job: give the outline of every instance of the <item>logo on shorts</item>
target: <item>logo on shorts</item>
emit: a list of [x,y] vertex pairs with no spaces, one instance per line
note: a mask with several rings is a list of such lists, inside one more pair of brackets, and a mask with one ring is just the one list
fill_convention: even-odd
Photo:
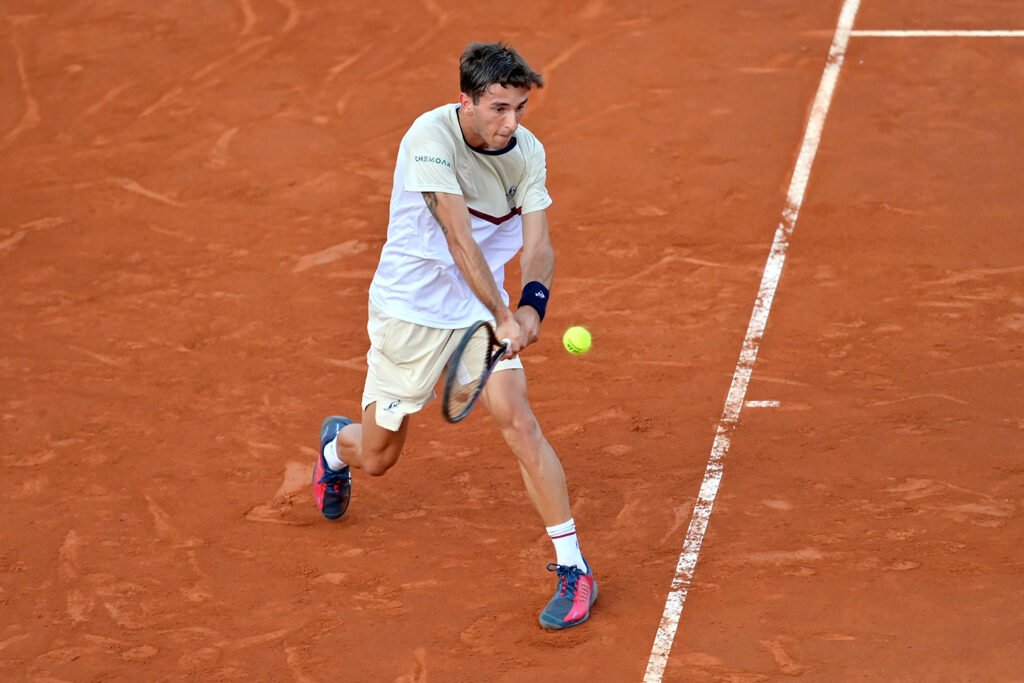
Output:
[[392,412],[403,402],[400,400],[393,400],[383,409],[387,412]]

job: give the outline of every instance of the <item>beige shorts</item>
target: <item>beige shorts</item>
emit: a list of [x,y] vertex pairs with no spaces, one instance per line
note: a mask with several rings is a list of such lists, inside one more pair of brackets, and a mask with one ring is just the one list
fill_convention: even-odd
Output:
[[[371,344],[367,357],[368,368],[362,400],[362,410],[376,402],[375,415],[377,425],[392,431],[398,431],[405,416],[420,411],[436,396],[434,389],[449,359],[467,328],[452,330],[430,328],[390,317],[370,303],[367,328]],[[502,360],[495,368],[495,372],[511,369],[523,369],[519,357]]]

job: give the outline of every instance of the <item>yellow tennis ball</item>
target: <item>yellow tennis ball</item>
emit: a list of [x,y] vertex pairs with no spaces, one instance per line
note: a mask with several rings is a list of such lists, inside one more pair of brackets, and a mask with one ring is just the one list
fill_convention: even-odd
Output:
[[590,332],[585,328],[581,326],[573,326],[566,330],[563,336],[563,344],[567,351],[575,355],[580,355],[587,352],[591,348],[592,342],[592,338]]

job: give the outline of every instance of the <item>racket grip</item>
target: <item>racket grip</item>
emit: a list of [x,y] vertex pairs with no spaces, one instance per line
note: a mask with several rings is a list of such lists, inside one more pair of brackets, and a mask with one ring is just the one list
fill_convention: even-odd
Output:
[[511,347],[512,341],[510,338],[506,338],[501,341],[504,350],[506,351]]

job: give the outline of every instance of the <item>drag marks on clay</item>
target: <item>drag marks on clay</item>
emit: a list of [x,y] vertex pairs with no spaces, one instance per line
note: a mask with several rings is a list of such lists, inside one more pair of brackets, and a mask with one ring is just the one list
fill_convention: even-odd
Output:
[[799,664],[796,658],[789,652],[800,649],[799,641],[792,638],[779,637],[774,640],[762,640],[758,641],[761,647],[771,654],[777,665],[780,673],[789,676],[800,676],[811,671],[809,667]]
[[17,28],[31,19],[31,17],[10,17],[5,15],[4,17],[11,26],[10,39],[10,44],[14,54],[15,70],[18,75],[19,90],[24,101],[24,110],[19,122],[0,139],[0,150],[4,150],[26,132],[38,126],[41,121],[39,104],[34,95],[31,83],[26,70],[24,53],[17,38]]
[[12,236],[4,240],[0,241],[0,252],[6,251],[21,241],[26,235],[26,231],[18,231]]
[[441,31],[449,22],[449,16],[434,0],[422,0],[422,5],[427,15],[433,22],[427,27],[423,21],[407,15],[406,20],[407,25],[416,27],[416,39],[410,42],[403,42],[404,48],[396,58],[382,67],[362,78],[364,82],[380,82],[383,76],[390,73],[415,60],[422,54],[422,49],[437,38]]
[[751,564],[759,565],[782,566],[822,561],[827,555],[817,548],[808,547],[802,549],[786,551],[779,550],[775,551],[763,551],[748,553],[739,558],[735,562],[740,565]]
[[348,359],[339,359],[325,358],[325,362],[333,366],[362,373],[366,373],[367,363],[365,353],[359,356]]
[[[585,138],[579,131],[587,131],[590,124],[595,123],[605,124],[610,120],[614,120],[612,115],[624,110],[637,109],[641,106],[639,102],[623,102],[608,105],[593,113],[572,118],[570,123],[563,126],[553,124],[549,131],[550,137],[563,137],[569,139],[574,137]],[[648,207],[655,210],[654,214],[646,215],[638,210],[637,214],[643,217],[662,217],[668,213],[660,213],[666,210],[656,207]]]
[[119,96],[135,85],[138,81],[130,80],[106,91],[102,97],[96,102],[88,107],[78,116],[74,120],[69,126],[69,128],[73,127],[84,120],[96,114],[102,109],[116,100]]
[[787,50],[770,57],[757,66],[740,67],[736,70],[740,73],[759,75],[764,74],[771,74],[803,68],[818,57],[807,53],[799,54],[792,50]]
[[[658,262],[628,276],[617,278],[613,284],[610,284],[600,289],[591,290],[588,294],[591,298],[602,298],[614,291],[622,288],[639,281],[648,281],[651,275],[668,265],[678,262],[680,258],[672,249],[668,249],[666,255],[661,258]],[[653,281],[657,281],[656,277]]]
[[779,499],[765,499],[760,501],[762,505],[772,510],[779,511],[789,511],[794,509],[794,505],[790,501]]
[[[311,478],[312,469],[308,462],[289,461],[285,463],[282,483],[269,501],[255,506],[247,511],[244,516],[247,521],[295,526],[308,526],[314,523],[308,508],[312,505]],[[317,453],[311,448],[303,448],[303,452],[308,452],[311,463]]]
[[423,647],[417,647],[414,652],[414,662],[412,672],[399,676],[394,679],[393,683],[428,683],[428,669],[426,663],[427,650]]
[[872,402],[867,404],[870,407],[875,407],[892,405],[922,399],[937,399],[951,402],[963,405],[970,405],[969,402],[944,394],[931,393],[915,395],[899,399]]
[[[263,36],[246,41],[224,56],[204,66],[194,73],[183,83],[176,84],[140,113],[140,117],[148,117],[176,100],[190,88],[193,94],[222,85],[226,77],[205,78],[223,67],[228,66],[235,73],[264,58],[270,49],[273,37]],[[196,107],[188,107],[190,112]]]
[[310,485],[311,469],[308,463],[303,463],[294,461],[290,461],[285,464],[284,480],[281,485],[274,495],[276,497],[282,497],[301,492],[306,492]]
[[301,13],[295,0],[277,0],[275,1],[287,11],[286,19],[280,29],[281,34],[290,33],[299,24],[301,17]]
[[502,640],[502,635],[506,633],[509,626],[519,618],[519,614],[512,612],[488,612],[476,618],[465,628],[459,634],[459,638],[466,647],[476,655],[485,656],[497,655],[504,646],[500,644]]
[[243,38],[249,35],[255,27],[257,18],[252,6],[251,0],[237,0],[240,12],[242,16],[242,26],[239,32],[239,38]]
[[713,680],[717,683],[763,683],[770,680],[770,676],[766,674],[740,670],[726,666],[719,657],[703,652],[687,652],[677,656],[676,661],[690,670],[700,671],[707,675],[709,680]]
[[680,257],[680,261],[703,267],[707,267],[724,269],[728,269],[746,272],[759,272],[760,270],[756,265],[740,264],[731,264],[718,262],[690,257]]
[[[355,240],[349,240],[317,252],[299,257],[292,269],[292,273],[301,273],[313,268],[334,263],[348,256],[355,256],[368,250],[369,246],[366,242]],[[358,227],[365,227],[369,223],[360,220]]]
[[1013,274],[1024,273],[1024,266],[1012,266],[1014,267],[994,268],[980,268],[968,269],[945,277],[940,279],[922,282],[916,287],[921,288],[933,288],[939,285],[960,285],[966,282],[974,282],[988,279],[994,276],[1000,276]]
[[317,679],[309,678],[303,671],[303,663],[308,660],[308,648],[305,646],[289,646],[285,648],[286,663],[294,678],[294,683],[317,683]]
[[401,591],[391,585],[379,585],[371,591],[364,591],[356,593],[350,595],[347,608],[356,611],[364,611],[381,612],[392,617],[398,617],[409,613],[410,608],[397,598],[401,595]]
[[620,408],[615,408],[607,409],[591,416],[580,422],[568,422],[552,429],[548,433],[549,437],[558,438],[571,434],[585,431],[587,425],[617,421],[626,421],[630,419],[630,415]]
[[350,68],[354,64],[364,58],[367,54],[371,52],[372,45],[368,45],[355,53],[345,58],[330,67],[322,83],[322,88],[326,88],[335,79]]
[[[368,46],[330,67],[322,83],[315,100],[319,105],[327,95],[328,87],[337,77],[371,52],[371,46]],[[349,98],[353,95],[353,88],[346,88],[343,95],[336,100],[334,106],[334,112],[338,117],[342,117],[346,111]],[[317,122],[328,123],[330,119],[322,116],[313,119]]]
[[66,535],[58,553],[58,579],[67,586],[65,597],[65,612],[72,623],[80,623],[88,620],[96,605],[96,599],[85,595],[80,589],[79,560],[79,552],[81,545],[80,537],[75,530],[70,530]]
[[36,219],[19,225],[16,231],[11,235],[0,240],[0,255],[11,249],[19,243],[27,236],[32,233],[38,231],[46,230],[66,224],[69,220],[60,216],[53,216]]
[[125,366],[127,362],[124,358],[116,358],[95,352],[73,345],[69,345],[68,348],[89,357],[98,362],[109,367],[120,368]]
[[[628,35],[635,37],[644,35],[637,30],[649,26],[653,21],[650,17],[644,16],[636,18],[616,21],[612,29],[600,32],[595,31],[586,33],[583,38],[578,39],[571,43],[553,58],[541,66],[539,70],[548,80],[556,70],[570,61],[583,49],[597,43],[603,44],[612,39],[620,39]],[[602,9],[597,6],[596,11],[601,14]]]
[[996,361],[987,363],[975,364],[948,369],[932,371],[926,374],[931,375],[941,375],[958,373],[963,372],[972,372],[980,370],[994,370],[1019,367],[1024,366],[1024,360],[1004,360],[1002,361]]
[[675,537],[684,527],[688,523],[692,510],[694,499],[683,500],[680,505],[675,506],[673,510],[674,519],[671,526],[666,532],[659,542],[659,547],[663,547]]
[[8,648],[17,644],[31,637],[31,634],[17,634],[0,641],[0,652],[2,652]]
[[206,167],[213,169],[221,169],[226,167],[229,161],[228,148],[233,138],[239,131],[239,127],[232,127],[221,134],[209,153]]
[[225,637],[219,630],[203,627],[188,627],[159,632],[161,642],[172,644],[174,650],[182,652],[176,663],[182,674],[188,672],[195,676],[197,670],[204,669],[221,664],[217,675],[211,677],[210,673],[199,676],[204,680],[235,680],[243,677],[238,666],[253,657],[248,651],[257,650],[261,655],[280,652],[286,660],[289,656],[288,649],[282,641],[295,632],[294,628],[282,629],[235,638]]
[[[130,178],[116,177],[106,178],[105,181],[127,191],[170,206],[181,207],[185,205],[166,195],[146,188],[136,181]],[[76,189],[81,186],[79,184]]]
[[904,514],[933,513],[960,523],[967,523],[977,526],[991,528],[1003,528],[1017,513],[1017,506],[1007,499],[1000,499],[988,494],[957,486],[953,484],[929,479],[907,479],[898,485],[884,489],[886,493],[892,494],[900,499],[900,507],[896,510]]

